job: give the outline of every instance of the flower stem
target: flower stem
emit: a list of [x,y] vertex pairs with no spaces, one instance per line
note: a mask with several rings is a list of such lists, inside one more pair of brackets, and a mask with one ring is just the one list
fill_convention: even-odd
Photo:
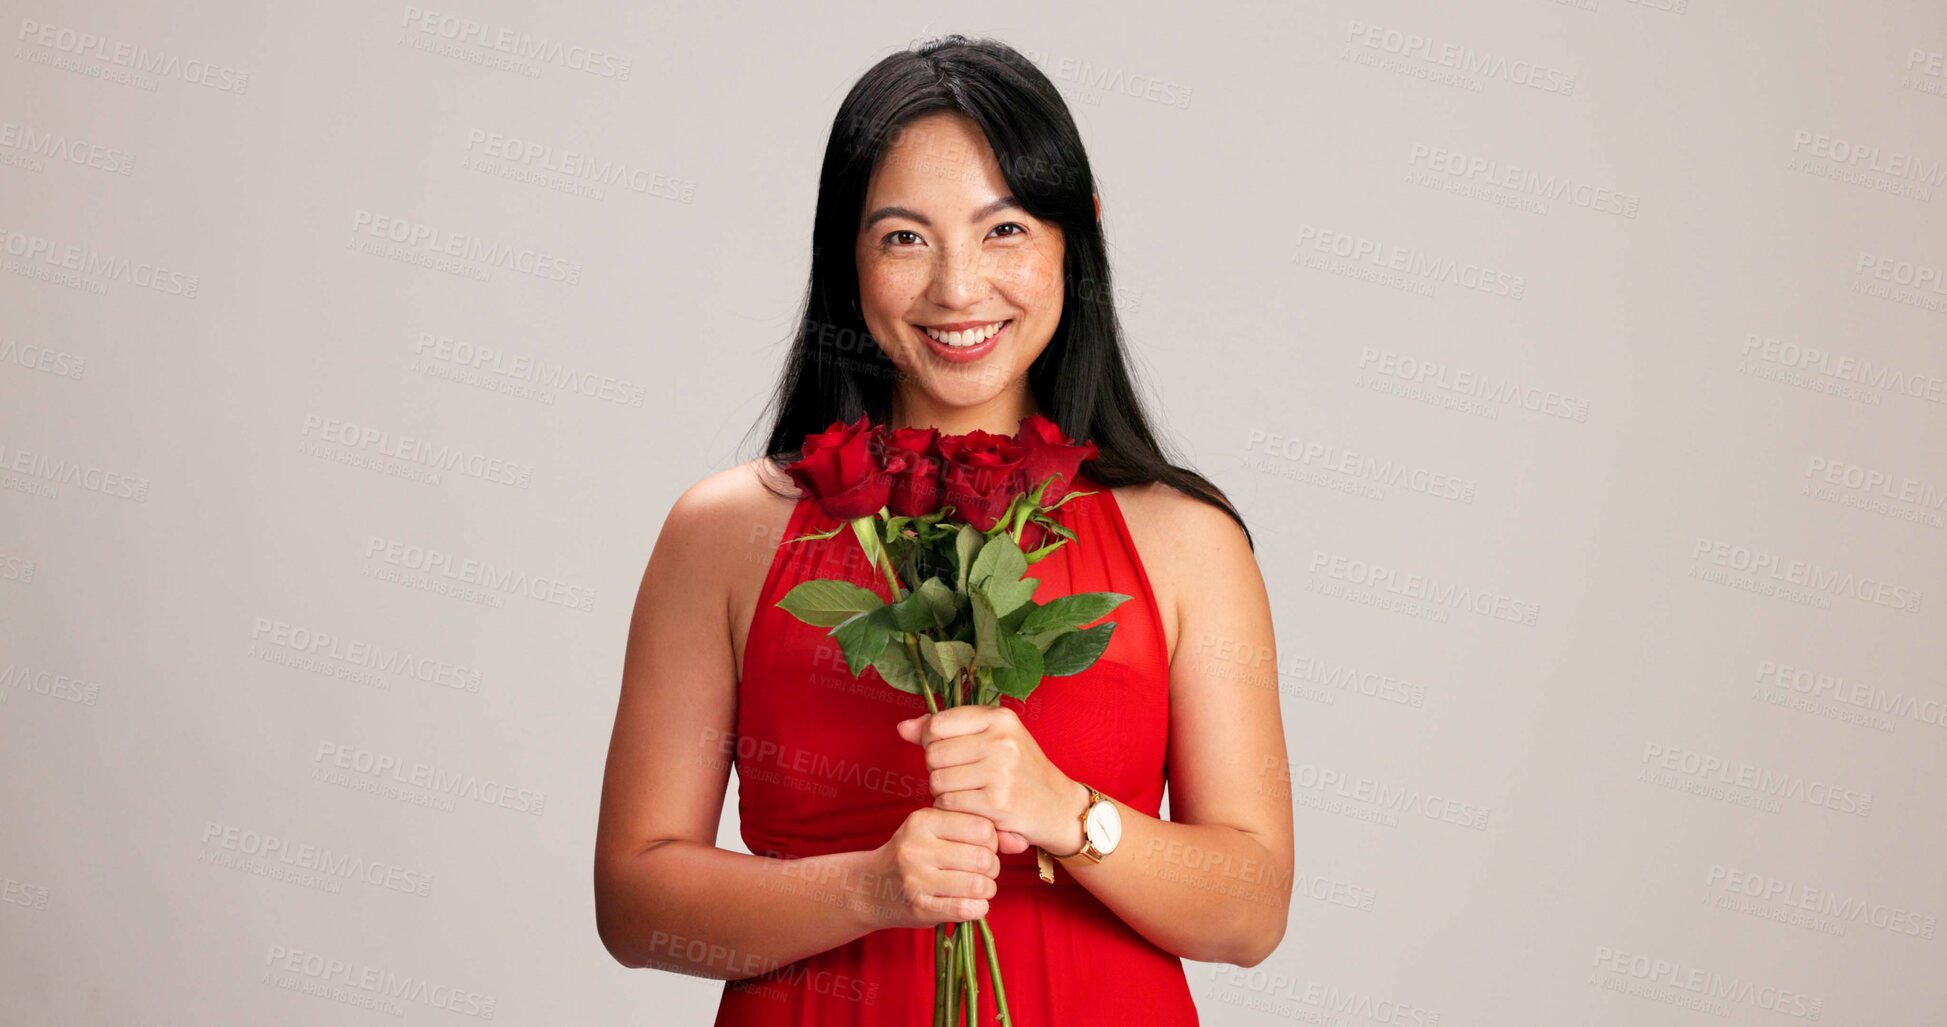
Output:
[[959,927],[964,938],[961,968],[964,975],[968,1027],[977,1027],[979,1020],[979,991],[975,960],[976,955],[972,937],[974,924],[962,922]]
[[959,941],[951,927],[946,932],[946,963],[941,963],[946,971],[946,1027],[953,1027],[960,1017],[960,974],[954,971],[954,965],[960,961],[960,947],[955,944]]
[[935,988],[934,1027],[947,1027],[946,980],[948,965],[947,961],[946,928],[945,923],[935,924]]
[[1002,976],[996,952],[993,936],[985,917],[981,917],[977,922],[978,927],[984,947],[997,1007],[997,1016],[1000,1027],[1011,1027],[1011,1021],[1002,980]]

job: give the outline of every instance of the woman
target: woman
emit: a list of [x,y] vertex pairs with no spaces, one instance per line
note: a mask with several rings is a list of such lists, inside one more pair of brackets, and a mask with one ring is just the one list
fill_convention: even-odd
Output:
[[[1212,483],[1164,459],[1143,414],[1121,350],[1092,175],[1071,116],[1049,79],[1006,45],[952,35],[885,58],[858,81],[836,116],[821,174],[807,312],[775,396],[766,456],[693,484],[672,506],[647,566],[634,614],[602,798],[595,864],[598,933],[620,963],[727,979],[717,1024],[918,1024],[932,1013],[933,925],[988,917],[1014,1022],[1197,1023],[1181,959],[1257,965],[1283,938],[1292,862],[1290,800],[1267,596],[1243,522]],[[1089,671],[1044,683],[1028,700],[926,713],[920,699],[847,670],[828,637],[773,605],[795,582],[825,576],[879,584],[847,535],[779,547],[778,542],[836,525],[779,473],[805,435],[864,414],[890,426],[1012,434],[1035,413],[1098,448],[1071,485],[1083,495],[1055,511],[1079,536],[1033,566],[1045,596],[1098,589],[1126,593],[1108,649]],[[737,766],[744,855],[714,846],[730,766]],[[1173,819],[1157,819],[1167,780]]]

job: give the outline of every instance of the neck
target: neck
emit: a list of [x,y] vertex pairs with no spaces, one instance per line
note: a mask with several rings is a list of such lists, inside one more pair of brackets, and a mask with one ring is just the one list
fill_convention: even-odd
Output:
[[937,428],[942,435],[956,435],[978,430],[1011,437],[1019,429],[1021,419],[1040,411],[1024,382],[1021,388],[999,395],[984,403],[971,406],[942,405],[921,392],[903,385],[896,390],[892,399],[890,428],[925,427]]

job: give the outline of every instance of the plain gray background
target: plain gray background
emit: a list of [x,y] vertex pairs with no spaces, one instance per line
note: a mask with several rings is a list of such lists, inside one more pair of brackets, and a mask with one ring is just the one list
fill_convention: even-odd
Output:
[[[1242,505],[1274,600],[1283,708],[1296,788],[1296,892],[1284,946],[1259,968],[1185,967],[1210,1024],[1920,1023],[1947,1001],[1941,977],[1942,584],[1947,411],[1947,15],[1939,5],[1505,0],[1491,4],[799,5],[101,5],[32,0],[9,8],[0,86],[0,775],[0,1024],[390,1023],[708,1023],[721,983],[617,967],[594,933],[590,866],[596,807],[633,592],[666,509],[688,483],[732,463],[774,377],[805,280],[817,170],[831,116],[855,77],[888,51],[948,30],[998,36],[1033,56],[1068,96],[1098,175],[1130,349],[1173,445]],[[374,236],[395,222],[502,248],[517,261],[434,267],[429,245]],[[526,59],[443,31],[464,18],[494,38],[566,43],[561,59]],[[329,985],[369,973],[434,985],[444,1002]],[[571,152],[627,172],[608,187],[546,170]],[[409,438],[464,455],[444,472],[387,452]],[[451,586],[474,573],[549,582],[530,591]],[[1401,595],[1482,596],[1481,612]],[[577,388],[522,376],[567,367]],[[1458,804],[1479,829],[1428,814]],[[721,839],[737,846],[732,792]]]

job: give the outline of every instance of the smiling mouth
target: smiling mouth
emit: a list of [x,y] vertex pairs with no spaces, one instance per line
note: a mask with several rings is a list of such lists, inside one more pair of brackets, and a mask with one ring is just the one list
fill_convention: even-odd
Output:
[[956,349],[970,348],[984,343],[1000,332],[1012,319],[1006,319],[987,323],[979,326],[955,331],[945,331],[922,325],[916,325],[927,337],[942,345]]

